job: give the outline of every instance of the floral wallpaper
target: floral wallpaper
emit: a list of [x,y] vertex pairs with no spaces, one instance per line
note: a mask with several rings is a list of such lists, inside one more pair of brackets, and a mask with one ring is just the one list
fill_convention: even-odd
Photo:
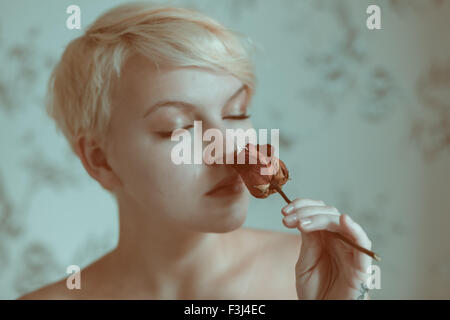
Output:
[[[366,9],[372,1],[328,0],[275,1],[257,0],[208,1],[204,0],[166,1],[166,3],[194,8],[205,12],[231,28],[250,36],[260,48],[255,58],[258,82],[254,99],[254,123],[260,127],[280,129],[281,155],[293,174],[285,191],[293,197],[308,197],[321,199],[352,215],[367,231],[376,251],[383,259],[380,263],[382,288],[370,294],[375,299],[405,299],[450,298],[450,237],[446,229],[450,226],[450,74],[450,43],[443,41],[450,30],[450,3],[446,1],[391,0],[381,3],[383,29],[370,31],[365,27]],[[0,3],[0,59],[2,66],[0,83],[0,299],[12,299],[65,276],[66,267],[71,264],[85,266],[114,247],[117,239],[117,214],[114,202],[86,173],[44,111],[43,98],[50,71],[69,41],[80,35],[81,31],[65,29],[67,1],[45,0],[48,5],[22,0]],[[264,202],[253,198],[245,226],[289,232],[283,228],[279,211],[283,203],[282,199],[273,198]],[[83,14],[83,28],[105,10],[123,1],[85,1],[77,1]],[[437,243],[442,244],[439,252],[431,250]]]

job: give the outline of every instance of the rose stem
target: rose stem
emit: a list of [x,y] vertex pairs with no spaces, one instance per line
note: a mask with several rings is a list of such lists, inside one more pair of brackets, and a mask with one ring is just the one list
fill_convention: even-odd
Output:
[[[377,261],[381,261],[381,259],[378,255],[371,251],[358,245],[351,240],[342,235],[338,233],[329,231],[331,233],[338,238],[360,251],[368,255]],[[288,204],[292,202],[285,194],[282,190],[278,185],[271,184],[271,185],[283,198]]]

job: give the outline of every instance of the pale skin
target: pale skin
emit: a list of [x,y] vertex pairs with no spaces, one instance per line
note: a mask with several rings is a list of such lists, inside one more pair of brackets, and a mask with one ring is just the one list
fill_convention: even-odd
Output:
[[[368,275],[363,273],[371,259],[327,236],[324,245],[318,245],[320,230],[340,231],[361,245],[370,249],[371,244],[361,226],[347,222],[337,209],[319,201],[297,197],[293,202],[294,209],[287,214],[284,206],[280,219],[287,215],[313,219],[308,229],[297,222],[290,224],[283,220],[285,228],[297,229],[295,233],[279,232],[241,227],[245,220],[250,196],[246,189],[240,194],[224,197],[204,196],[218,181],[235,172],[227,165],[175,165],[170,158],[170,151],[175,143],[161,134],[192,125],[194,120],[201,120],[204,131],[211,127],[223,130],[224,136],[226,128],[253,128],[251,120],[239,117],[249,113],[250,99],[247,90],[240,90],[244,84],[232,75],[203,68],[163,68],[158,72],[146,58],[135,55],[124,65],[121,76],[113,90],[111,120],[105,146],[96,140],[80,136],[77,142],[81,160],[88,174],[116,196],[119,209],[120,233],[117,247],[81,271],[81,290],[69,290],[64,279],[22,296],[23,299],[319,299],[323,288],[329,279],[328,271],[333,264],[331,257],[336,257],[338,274],[334,283],[326,292],[326,299],[356,299],[359,295],[360,282]],[[308,280],[309,274],[300,276],[315,260],[326,247],[334,254],[324,255]],[[163,100],[182,101],[191,105],[176,106],[168,105],[149,112],[149,107]]]

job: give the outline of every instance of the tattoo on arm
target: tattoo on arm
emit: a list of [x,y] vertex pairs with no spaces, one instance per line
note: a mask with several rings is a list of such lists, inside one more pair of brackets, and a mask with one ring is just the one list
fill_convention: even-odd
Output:
[[363,283],[365,282],[361,283],[361,287],[360,291],[361,295],[360,294],[357,298],[357,300],[364,300],[365,297],[369,290],[369,289],[365,283]]

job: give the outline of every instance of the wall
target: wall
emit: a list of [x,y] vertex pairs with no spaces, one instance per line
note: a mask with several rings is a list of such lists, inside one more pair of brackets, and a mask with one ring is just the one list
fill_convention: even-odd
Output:
[[[375,1],[270,1],[262,0],[196,1],[168,1],[199,9],[233,29],[249,35],[260,48],[256,57],[258,84],[252,107],[254,124],[262,128],[280,128],[281,142],[280,155],[290,169],[293,178],[284,188],[288,196],[320,199],[350,215],[363,226],[373,243],[373,249],[383,258],[380,263],[382,288],[371,292],[372,299],[450,299],[450,196],[450,44],[448,40],[450,1],[389,0],[381,2],[382,30],[370,31],[365,27],[366,7]],[[123,1],[20,1],[0,2],[0,150],[0,299],[11,299],[64,276],[66,266],[73,264],[84,266],[114,247],[117,239],[117,210],[112,198],[89,177],[43,110],[43,95],[50,70],[70,40],[80,35],[81,31],[65,29],[66,7],[75,3],[81,7],[83,28],[103,11]],[[280,209],[284,204],[282,198],[274,196],[267,200],[253,199],[245,226],[289,232],[282,226]]]

